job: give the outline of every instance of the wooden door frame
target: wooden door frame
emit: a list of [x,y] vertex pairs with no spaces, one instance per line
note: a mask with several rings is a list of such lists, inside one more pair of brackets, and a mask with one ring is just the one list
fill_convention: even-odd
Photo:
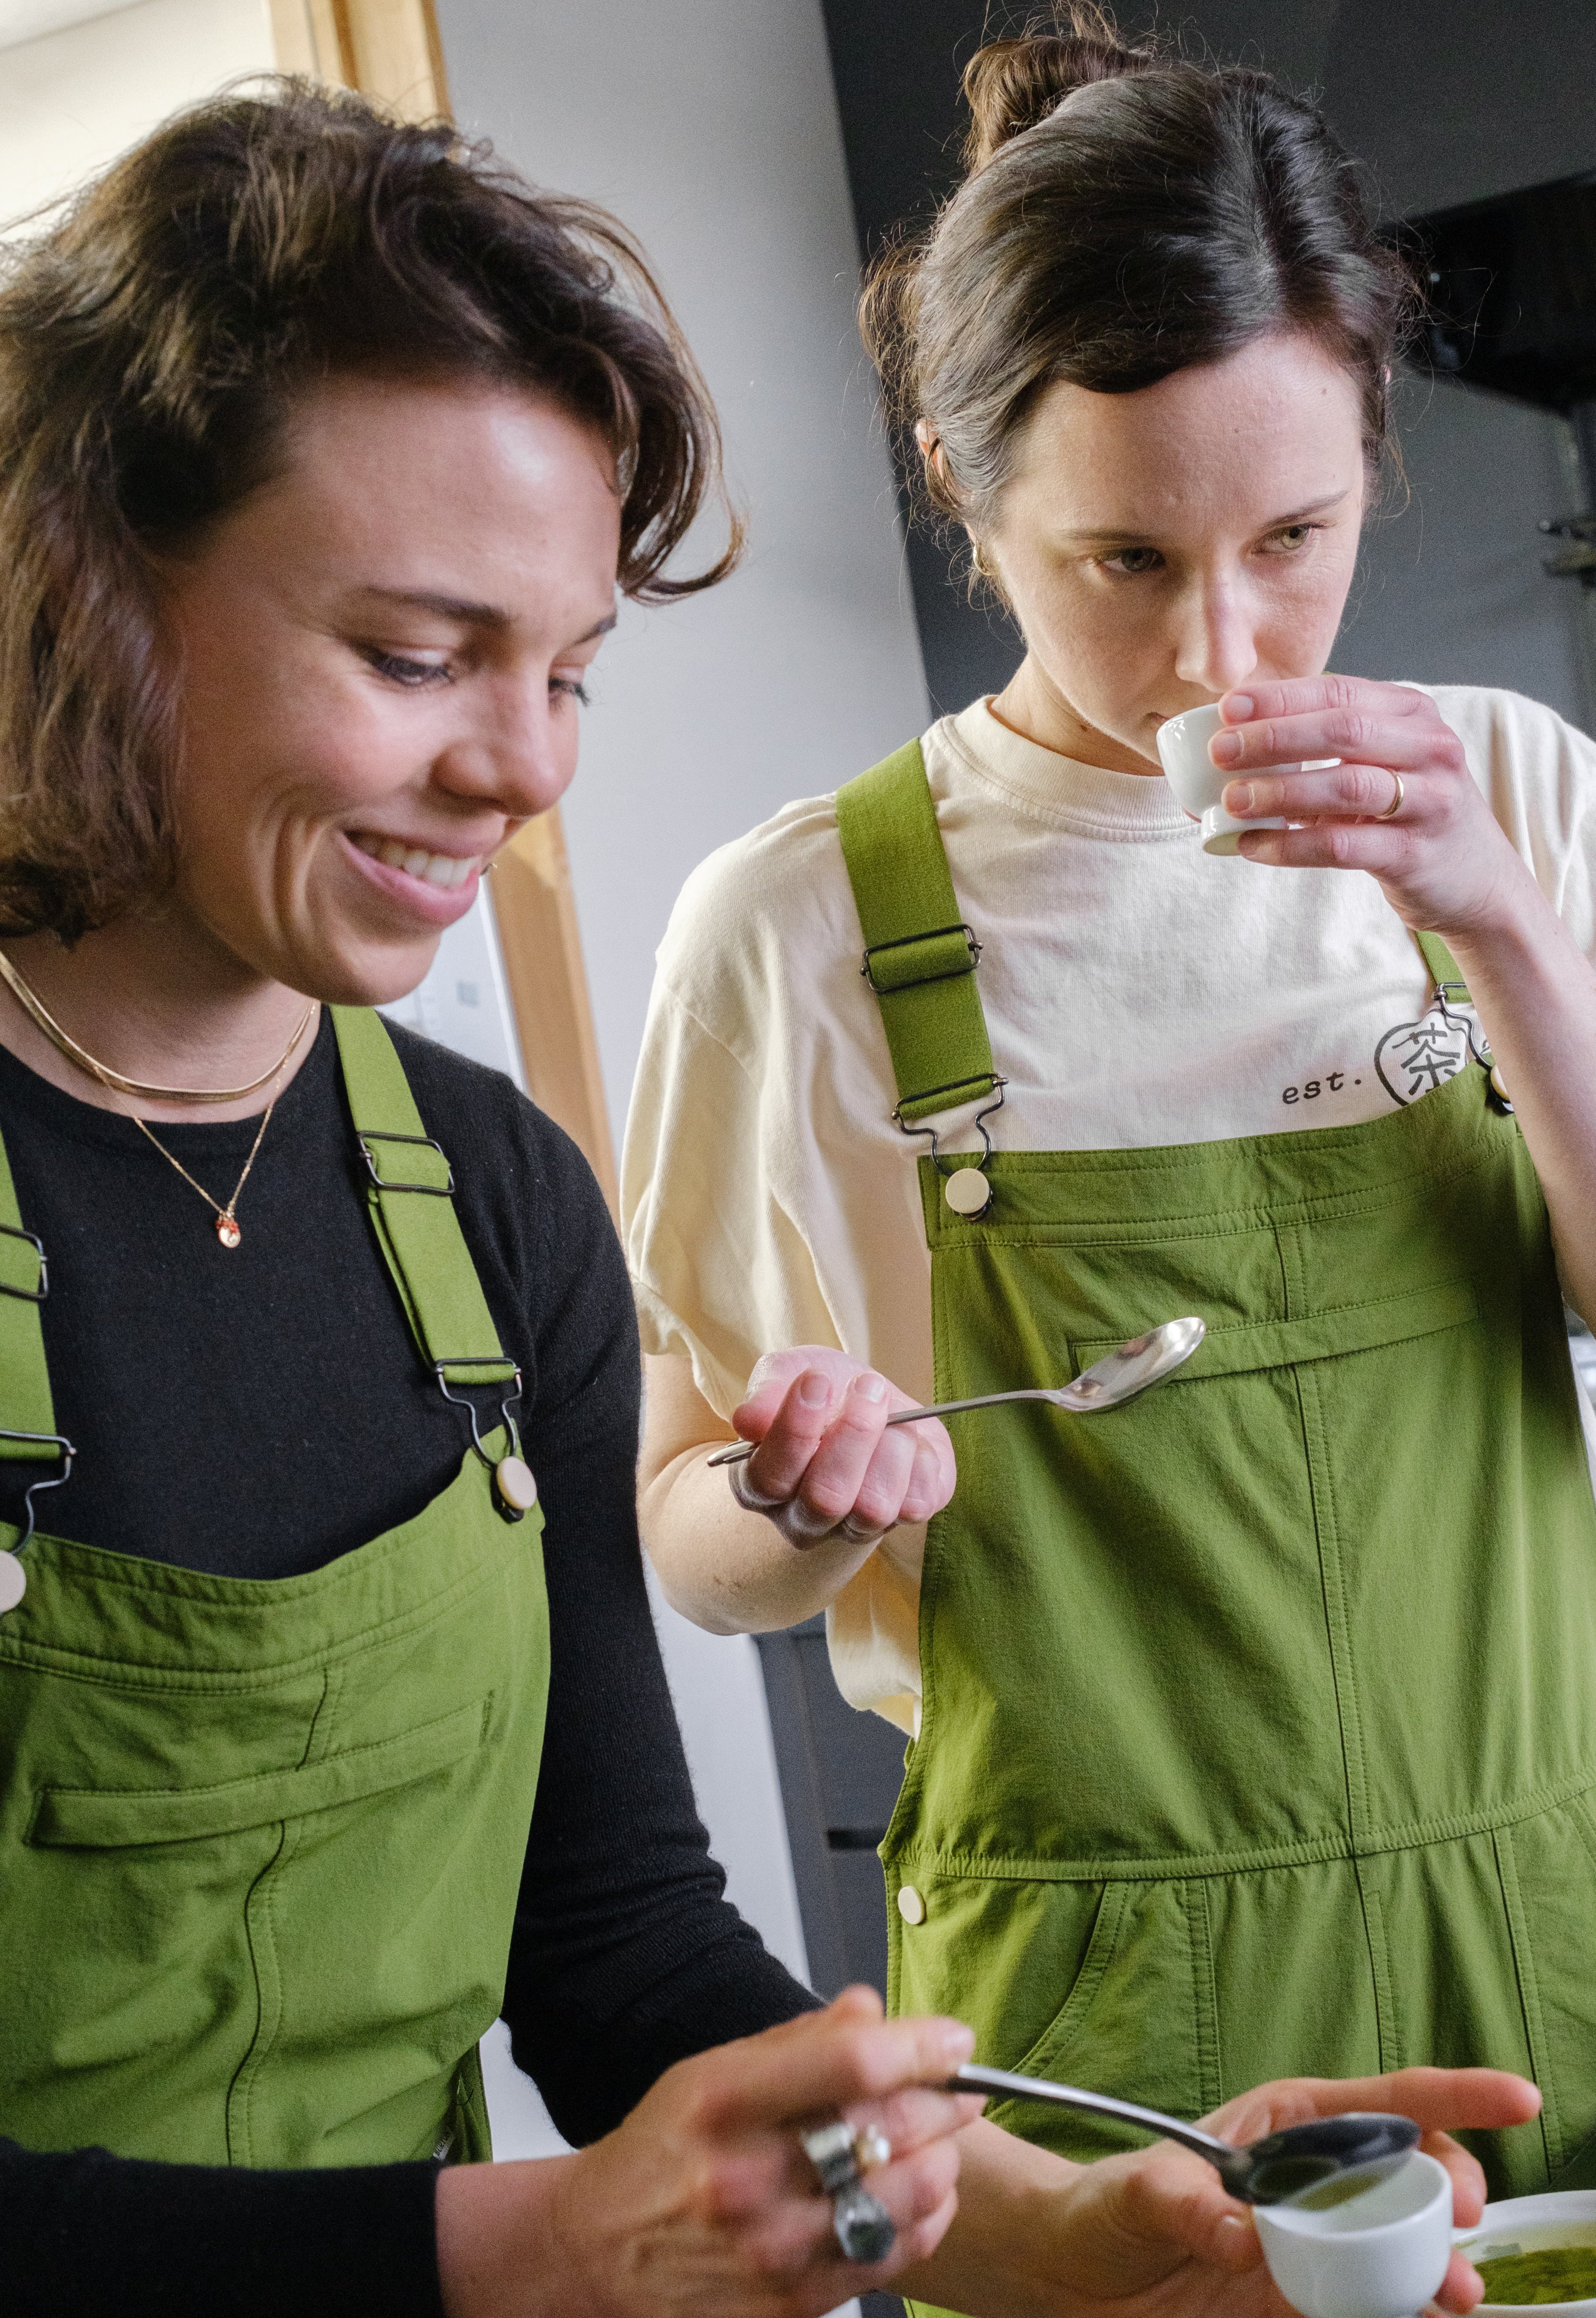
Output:
[[269,0],[275,55],[280,70],[304,73],[380,98],[408,119],[422,120],[449,114],[451,109],[443,52],[432,0]]
[[[594,1170],[613,1213],[617,1211],[617,1183],[612,1139],[565,843],[558,807],[524,825],[497,856],[489,889],[526,1084],[532,1098],[575,1139]],[[275,57],[280,70],[301,73],[376,97],[408,120],[448,117],[451,102],[433,0],[269,0]]]

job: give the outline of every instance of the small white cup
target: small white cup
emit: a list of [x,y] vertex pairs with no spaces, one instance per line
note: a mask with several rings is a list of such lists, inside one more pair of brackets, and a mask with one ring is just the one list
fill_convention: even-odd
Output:
[[1222,726],[1217,704],[1193,709],[1165,721],[1156,732],[1159,753],[1170,786],[1182,807],[1201,823],[1203,850],[1212,854],[1237,854],[1241,835],[1251,829],[1285,829],[1290,824],[1283,818],[1241,821],[1225,813],[1220,801],[1226,784],[1236,776],[1233,770],[1221,770],[1210,760],[1209,743]]
[[1453,2242],[1451,2179],[1437,2159],[1415,2152],[1395,2173],[1346,2203],[1316,2211],[1295,2205],[1258,2207],[1255,2217],[1269,2269],[1280,2292],[1305,2318],[1416,2318],[1440,2287],[1448,2266]]

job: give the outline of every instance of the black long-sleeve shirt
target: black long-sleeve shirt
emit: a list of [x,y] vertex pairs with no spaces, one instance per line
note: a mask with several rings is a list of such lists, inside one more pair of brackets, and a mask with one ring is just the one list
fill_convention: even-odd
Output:
[[[69,1484],[37,1500],[42,1526],[67,1537],[214,1573],[268,1579],[314,1569],[416,1515],[453,1477],[468,1434],[422,1363],[370,1223],[328,1020],[279,1102],[238,1206],[241,1246],[222,1250],[209,1209],[130,1121],[65,1096],[0,1050],[0,1122],[23,1221],[46,1244],[51,1290],[41,1314],[58,1425],[79,1451]],[[570,1141],[501,1077],[402,1031],[394,1033],[417,1105],[455,1169],[457,1214],[505,1348],[523,1370],[522,1436],[545,1513],[552,1659],[547,1731],[503,2002],[516,2053],[567,2138],[583,2143],[611,2128],[671,2062],[813,2005],[728,1903],[695,1810],[643,1587],[632,1496],[639,1415],[638,1347],[624,1266],[596,1185]],[[277,2175],[146,2164],[94,2152],[37,2155],[0,2141],[0,2295],[16,2318],[71,2306],[80,2318],[298,2312],[300,2318],[438,2318],[430,2165]],[[220,1200],[232,1190],[258,1120],[158,1127],[161,1140]],[[4,1471],[0,1512],[14,1514],[17,1475]]]

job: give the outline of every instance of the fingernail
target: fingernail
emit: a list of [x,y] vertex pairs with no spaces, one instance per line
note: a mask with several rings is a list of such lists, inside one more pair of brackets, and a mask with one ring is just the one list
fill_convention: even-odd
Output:
[[863,1400],[873,1404],[877,1403],[885,1396],[885,1379],[874,1372],[866,1372],[856,1377],[851,1388],[855,1395]]
[[1229,784],[1224,793],[1224,808],[1234,817],[1244,816],[1252,811],[1254,803],[1254,791],[1251,784],[1247,781]]
[[802,1405],[811,1409],[821,1408],[827,1405],[831,1397],[829,1381],[820,1371],[811,1370],[805,1373],[800,1382],[799,1396]]
[[1242,723],[1252,719],[1256,705],[1251,696],[1237,693],[1227,696],[1223,704],[1223,711],[1233,723]]
[[975,2047],[974,2031],[963,2023],[950,2022],[945,2026],[942,2035],[942,2046],[951,2065],[958,2066],[970,2058]]
[[1215,763],[1235,762],[1242,755],[1242,742],[1239,733],[1222,732],[1215,735],[1210,745],[1211,757]]

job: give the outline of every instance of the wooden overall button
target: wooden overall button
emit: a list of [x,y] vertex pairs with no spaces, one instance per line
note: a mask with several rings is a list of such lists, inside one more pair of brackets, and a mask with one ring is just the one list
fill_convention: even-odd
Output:
[[537,1488],[534,1477],[524,1459],[510,1454],[500,1460],[495,1469],[496,1486],[503,1501],[516,1512],[525,1514],[537,1503]]
[[919,1891],[912,1885],[905,1884],[900,1888],[897,1897],[897,1907],[901,1917],[908,1925],[918,1926],[925,1921],[927,1911],[925,1900]]
[[991,1198],[991,1187],[983,1172],[976,1166],[961,1167],[945,1179],[944,1200],[954,1213],[967,1218],[974,1218],[984,1211]]
[[21,1604],[26,1590],[26,1573],[22,1562],[17,1556],[6,1551],[0,1551],[0,1614],[10,1611]]

